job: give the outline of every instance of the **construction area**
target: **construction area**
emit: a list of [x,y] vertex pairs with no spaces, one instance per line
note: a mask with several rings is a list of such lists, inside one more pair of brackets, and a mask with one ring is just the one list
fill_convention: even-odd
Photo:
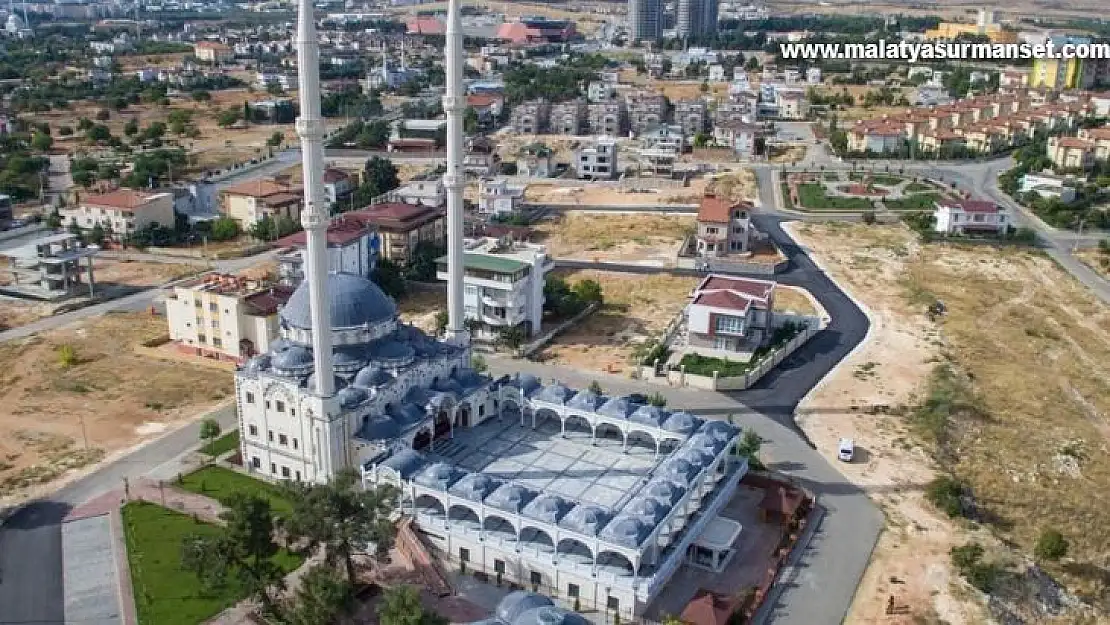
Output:
[[673,267],[680,247],[684,239],[695,231],[696,223],[694,215],[626,213],[592,213],[580,211],[568,211],[561,214],[554,214],[533,227],[535,241],[546,246],[548,254],[556,258],[665,267]]
[[[852,438],[856,445],[856,461],[840,465],[845,475],[872,495],[889,521],[847,620],[851,622],[888,622],[891,601],[916,622],[986,622],[987,609],[979,593],[968,593],[952,561],[951,548],[974,542],[982,546],[995,581],[989,613],[997,618],[1001,606],[1029,622],[1046,622],[1044,592],[1056,597],[1056,606],[1067,605],[1071,594],[1101,606],[1109,585],[1101,563],[1110,545],[1101,529],[1110,491],[1110,460],[1104,452],[1110,442],[1110,389],[1106,367],[1110,360],[1110,309],[1043,254],[1024,249],[945,245],[943,254],[920,243],[903,225],[790,224],[798,243],[808,249],[836,281],[871,310],[871,337],[799,408],[798,421],[817,448],[834,460],[838,438]],[[1060,532],[1070,544],[1066,561],[1039,563],[1050,579],[1028,564],[1039,534],[1050,528]],[[954,521],[924,496],[937,475],[950,476],[964,493]]]
[[98,461],[109,458],[172,429],[229,400],[234,382],[225,370],[154,358],[142,354],[143,346],[165,340],[166,319],[146,313],[112,313],[0,345],[0,361],[8,364],[0,374],[0,481],[0,507],[16,503],[58,486],[59,481],[72,477]]

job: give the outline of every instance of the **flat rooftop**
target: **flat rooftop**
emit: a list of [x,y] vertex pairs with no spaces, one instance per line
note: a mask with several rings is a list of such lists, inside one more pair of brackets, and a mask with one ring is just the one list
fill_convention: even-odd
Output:
[[647,441],[629,445],[627,453],[623,453],[620,439],[599,437],[592,445],[590,433],[584,429],[572,429],[569,424],[565,439],[560,434],[560,424],[553,419],[541,420],[533,430],[530,421],[523,428],[518,421],[492,419],[474,427],[457,430],[453,439],[438,442],[429,452],[434,458],[473,472],[480,472],[504,480],[509,480],[535,490],[551,492],[578,502],[591,503],[617,511],[638,493],[639,489],[649,481],[654,471],[670,454],[664,450],[656,457],[654,444]]

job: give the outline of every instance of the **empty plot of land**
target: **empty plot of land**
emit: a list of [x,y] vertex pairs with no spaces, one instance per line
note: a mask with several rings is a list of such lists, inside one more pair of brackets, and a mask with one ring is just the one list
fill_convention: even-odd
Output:
[[404,322],[418,327],[428,332],[436,333],[437,314],[447,310],[447,294],[445,289],[430,287],[429,288],[411,289],[397,301],[400,319]]
[[585,206],[631,206],[696,203],[703,193],[707,184],[707,179],[696,179],[691,181],[689,187],[683,187],[678,181],[655,181],[647,179],[642,181],[631,180],[621,183],[590,184],[583,182],[581,186],[558,185],[551,183],[537,183],[529,184],[525,192],[525,200],[532,203],[549,204],[573,204]]
[[601,283],[605,301],[605,306],[555,339],[540,355],[545,360],[585,370],[620,372],[629,367],[634,349],[659,334],[684,307],[692,290],[697,284],[698,278],[663,275],[638,275],[593,270],[558,272],[571,284],[587,278]]
[[234,379],[225,371],[147,357],[135,352],[138,346],[165,334],[165,319],[144,313],[109,314],[24,340],[0,344],[0,362],[6,363],[0,378],[0,501],[13,501],[33,493],[70,472],[157,435],[208,410],[230,395]]
[[694,216],[642,214],[604,214],[570,211],[546,220],[535,227],[538,242],[544,243],[551,257],[657,266],[673,266],[678,251],[684,238],[697,227]]
[[[921,619],[938,618],[951,622],[982,622],[983,614],[972,593],[959,592],[949,555],[951,547],[974,539],[987,546],[990,558],[1020,570],[1042,529],[1055,527],[1071,542],[1070,563],[1045,567],[1072,590],[1098,604],[1108,591],[1100,563],[1110,544],[1100,513],[1110,502],[1110,459],[1104,452],[1110,442],[1110,309],[1042,254],[1013,248],[922,246],[901,226],[872,227],[842,224],[796,226],[800,243],[812,250],[835,277],[873,310],[873,341],[847,361],[801,411],[803,426],[820,449],[834,454],[838,436],[855,437],[858,459],[843,469],[850,479],[870,490],[885,511],[890,524],[859,594],[850,622],[885,622],[884,610],[891,594]],[[925,501],[921,493],[938,468],[967,483],[983,526],[950,522]],[[924,308],[939,299],[948,311],[934,323],[927,319]],[[1016,602],[1018,613],[1026,613],[1029,602]],[[996,536],[1016,546],[1007,550]]]

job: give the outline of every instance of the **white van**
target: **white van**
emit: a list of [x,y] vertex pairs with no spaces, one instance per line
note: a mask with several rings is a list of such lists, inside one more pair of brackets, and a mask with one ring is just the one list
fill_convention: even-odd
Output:
[[854,455],[854,440],[846,438],[840,438],[838,446],[838,460],[845,462],[852,462]]

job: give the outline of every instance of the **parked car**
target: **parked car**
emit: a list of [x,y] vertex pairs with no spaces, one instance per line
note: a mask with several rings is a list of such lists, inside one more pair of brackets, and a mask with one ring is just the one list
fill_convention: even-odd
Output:
[[841,461],[851,463],[854,456],[854,440],[846,438],[840,438],[838,446],[838,459]]

